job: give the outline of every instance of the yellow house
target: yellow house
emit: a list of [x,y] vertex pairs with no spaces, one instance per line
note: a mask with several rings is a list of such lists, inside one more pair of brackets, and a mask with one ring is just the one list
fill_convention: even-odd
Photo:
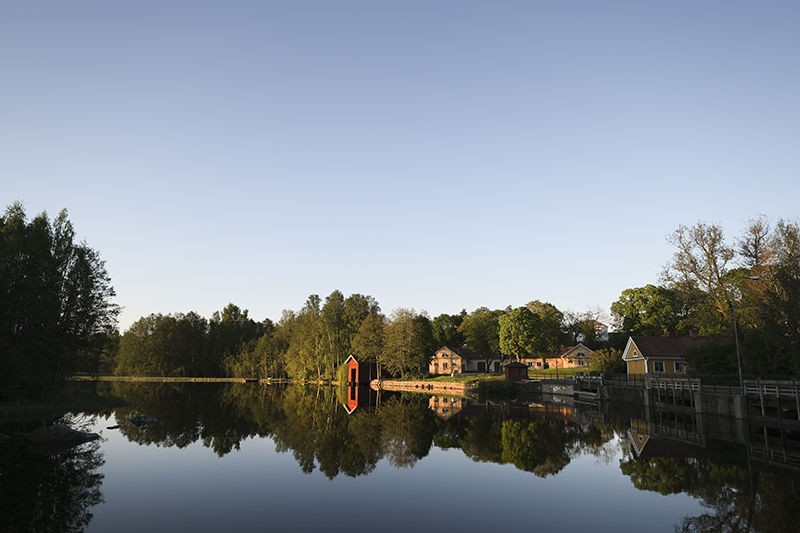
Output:
[[646,337],[634,336],[630,337],[623,353],[623,360],[627,363],[627,374],[647,374],[652,373],[662,375],[666,377],[686,377],[686,365],[683,359],[684,354],[691,348],[703,345],[708,339],[693,335],[686,337],[679,337],[672,335],[667,337]]
[[[487,372],[487,368],[485,360],[475,352],[467,348],[453,348],[448,346],[444,346],[436,351],[429,364],[429,373],[433,374],[452,375],[467,372]],[[488,371],[500,372],[501,363],[499,360],[493,360],[489,362]]]
[[541,357],[523,357],[519,361],[527,365],[532,371],[541,370],[545,368],[567,368],[584,367],[588,369],[590,357],[593,351],[581,343],[577,345],[564,347],[557,353],[548,354],[543,362]]

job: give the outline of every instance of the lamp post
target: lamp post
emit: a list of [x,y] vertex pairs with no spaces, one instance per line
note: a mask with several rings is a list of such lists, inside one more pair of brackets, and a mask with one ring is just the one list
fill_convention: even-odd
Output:
[[[739,374],[740,390],[743,395],[745,394],[745,388],[744,390],[742,367],[739,341],[738,334],[737,319],[735,305],[735,300],[732,296],[731,301],[733,319],[734,333],[737,357],[738,372]],[[753,280],[759,280],[760,276],[749,276],[748,279]]]

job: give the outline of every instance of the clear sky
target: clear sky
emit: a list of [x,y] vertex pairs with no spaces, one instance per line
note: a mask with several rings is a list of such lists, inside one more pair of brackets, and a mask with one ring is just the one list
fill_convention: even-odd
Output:
[[607,309],[624,289],[654,283],[673,252],[665,238],[679,226],[703,220],[722,224],[732,242],[749,219],[763,213],[773,220],[797,217],[800,187],[800,2],[438,1],[149,2],[9,1],[0,2],[0,198],[4,206],[21,199],[29,216],[67,208],[79,237],[101,253],[116,289],[122,330],[144,314],[195,311],[207,317],[230,302],[250,310],[251,318],[279,320],[282,309],[299,310],[309,294],[360,293],[375,296],[386,314],[399,306],[425,310],[431,315],[522,305],[536,298],[578,312],[597,306]]

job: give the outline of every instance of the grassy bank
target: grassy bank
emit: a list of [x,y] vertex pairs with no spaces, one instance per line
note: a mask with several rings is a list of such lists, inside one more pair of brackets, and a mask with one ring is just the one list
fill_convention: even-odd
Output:
[[76,413],[94,413],[126,405],[127,401],[111,396],[100,396],[93,394],[87,394],[83,396],[67,396],[46,401],[31,403],[24,403],[0,404],[0,419],[7,420],[18,420],[34,418],[48,418],[69,412]]

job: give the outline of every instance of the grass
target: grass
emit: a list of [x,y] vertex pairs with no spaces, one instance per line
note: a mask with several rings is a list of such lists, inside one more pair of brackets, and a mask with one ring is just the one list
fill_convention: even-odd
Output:
[[56,399],[51,402],[21,403],[15,404],[0,404],[0,419],[23,419],[37,417],[44,417],[69,412],[87,412],[94,413],[120,406],[126,405],[127,401],[111,396],[98,396],[94,394],[88,394],[84,397],[74,396]]
[[589,374],[589,370],[588,367],[575,367],[573,368],[561,368],[557,369],[551,368],[538,370],[540,369],[529,368],[528,374],[530,379],[535,379],[535,376],[541,376],[547,378],[554,378],[557,374],[559,378],[564,377],[571,377],[577,373]]

